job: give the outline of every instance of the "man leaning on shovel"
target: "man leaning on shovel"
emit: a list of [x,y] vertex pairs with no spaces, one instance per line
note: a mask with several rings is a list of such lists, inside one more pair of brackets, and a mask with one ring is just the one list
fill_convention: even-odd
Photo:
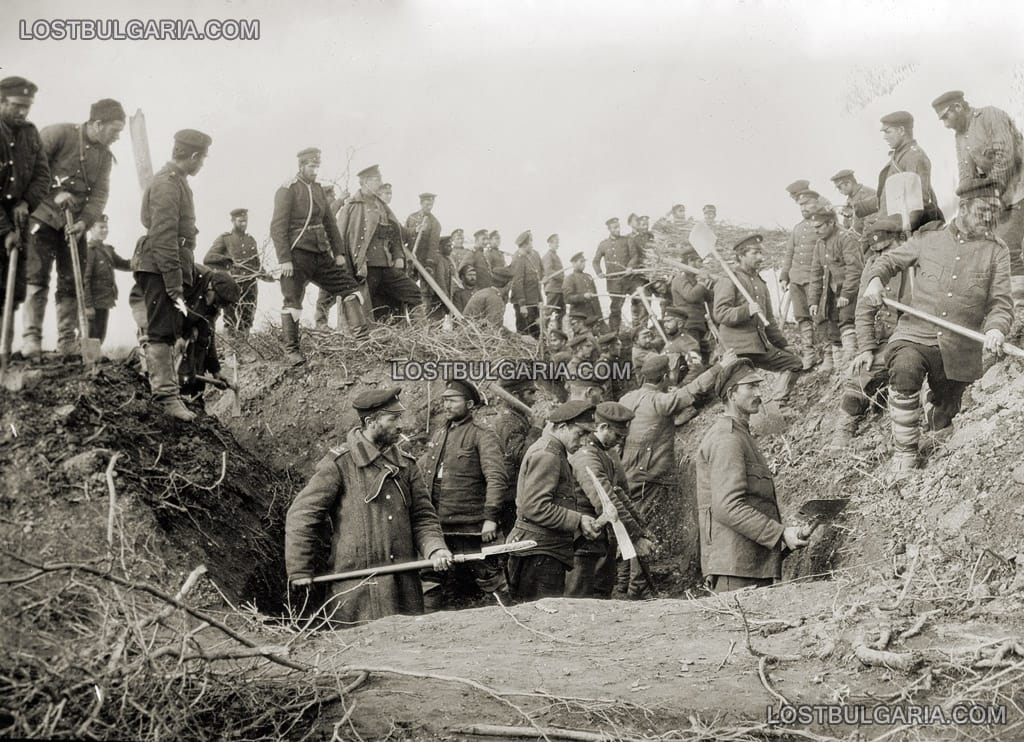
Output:
[[916,265],[917,277],[911,307],[971,331],[984,333],[984,345],[907,312],[901,316],[887,348],[890,383],[889,406],[895,447],[893,470],[899,472],[918,467],[919,420],[921,415],[920,391],[927,375],[930,390],[925,415],[929,432],[949,431],[954,416],[959,412],[962,395],[967,386],[982,375],[982,349],[999,354],[1012,321],[1009,254],[1006,245],[995,237],[992,230],[998,209],[1002,208],[998,186],[984,177],[962,181],[956,193],[961,198],[957,218],[943,230],[922,232],[900,247],[880,255],[864,273],[864,300],[874,306],[881,304],[885,285],[899,272]]

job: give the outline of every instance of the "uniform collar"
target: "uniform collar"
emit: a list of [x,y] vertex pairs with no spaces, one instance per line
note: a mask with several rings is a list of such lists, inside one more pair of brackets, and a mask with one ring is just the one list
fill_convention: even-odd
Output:
[[454,428],[470,422],[473,420],[473,416],[471,412],[465,415],[462,419],[458,420],[449,420],[447,424],[448,429],[450,430]]
[[745,422],[736,417],[725,412],[722,417],[723,420],[728,420],[734,429],[739,429],[745,432],[749,432],[749,421]]
[[346,442],[350,450],[353,461],[360,468],[366,467],[374,463],[381,457],[393,463],[390,455],[394,450],[393,446],[383,451],[368,439],[359,428],[353,428],[348,434]]

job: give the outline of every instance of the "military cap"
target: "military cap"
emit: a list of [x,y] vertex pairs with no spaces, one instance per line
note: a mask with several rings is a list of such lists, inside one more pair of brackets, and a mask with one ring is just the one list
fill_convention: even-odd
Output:
[[605,225],[610,227],[613,224],[618,224],[621,220],[617,217],[612,217],[605,220]]
[[532,377],[522,374],[514,377],[515,378],[500,380],[499,386],[509,392],[537,391],[537,387]]
[[364,416],[378,411],[401,412],[406,410],[398,398],[402,388],[396,387],[386,389],[368,390],[356,396],[352,402],[352,406]]
[[101,214],[98,220],[96,220],[100,223],[106,224],[109,222],[109,218],[107,214]]
[[321,149],[313,147],[309,147],[301,150],[296,155],[300,164],[311,162],[320,163],[321,159]]
[[704,205],[702,210],[704,211],[713,210],[717,210],[716,206],[713,204],[708,204]]
[[24,78],[19,76],[10,76],[0,80],[0,95],[7,98],[18,97],[33,99],[38,88],[35,84]]
[[809,221],[816,225],[835,221],[837,220],[837,216],[834,210],[830,208],[826,208],[819,205],[808,216]]
[[864,230],[864,240],[870,246],[876,245],[881,242],[886,242],[896,238],[904,231],[902,224],[902,219],[900,215],[896,214],[878,218],[865,225]]
[[363,179],[373,177],[381,177],[379,165],[374,164],[358,172],[357,177]]
[[452,379],[447,382],[446,387],[441,397],[463,397],[474,402],[478,406],[485,404],[482,396],[478,389],[472,383],[467,380],[459,379]]
[[201,152],[205,151],[212,145],[212,138],[200,131],[193,129],[184,129],[174,133],[174,141],[181,145],[192,148]]
[[233,219],[234,218],[242,216],[247,216],[248,212],[248,208],[238,208],[231,210],[230,215]]
[[580,251],[575,254],[570,258],[570,262],[574,262],[581,259],[585,260],[584,252]]
[[599,335],[596,339],[597,344],[602,347],[610,345],[614,343],[618,339],[618,335],[614,332],[610,332],[605,334]]
[[464,229],[460,228],[456,228],[451,231],[450,236],[453,237],[457,234],[464,234]]
[[682,319],[686,319],[688,316],[688,314],[684,308],[676,306],[669,306],[664,309],[664,313],[673,317]]
[[478,237],[487,236],[488,234],[488,230],[484,229],[479,229],[475,232],[474,233],[473,237]]
[[805,189],[798,193],[796,197],[799,202],[810,199],[811,200],[819,200],[821,197],[819,193],[811,189]]
[[787,186],[786,189],[791,196],[795,197],[809,188],[809,180],[797,180]]
[[750,360],[744,358],[722,368],[719,372],[715,387],[716,393],[724,403],[729,392],[740,384],[754,383],[763,381],[763,377],[759,374]]
[[517,236],[515,242],[517,246],[521,247],[532,240],[532,234],[530,230],[526,230]]
[[668,372],[669,368],[669,360],[666,355],[656,354],[652,354],[642,363],[641,372],[645,377],[650,378],[661,376]]
[[957,104],[966,105],[963,91],[953,90],[942,94],[933,101],[931,105],[940,119],[944,116],[953,104]]
[[547,237],[546,242],[550,244],[553,240],[558,239],[559,235],[556,233],[552,233]]
[[588,430],[593,430],[594,412],[594,406],[592,402],[581,400],[571,400],[556,407],[548,414],[547,421],[556,424],[576,424]]
[[553,329],[548,332],[549,336],[553,338],[557,337],[564,341],[568,341],[568,335],[561,330],[557,329]]
[[849,169],[842,169],[833,175],[830,180],[834,182],[838,182],[842,180],[854,177],[854,172]]
[[617,402],[608,401],[600,403],[596,406],[594,415],[595,419],[595,423],[605,423],[614,427],[624,430],[628,428],[630,422],[635,416],[634,412],[627,407]]
[[494,283],[500,287],[506,285],[512,278],[512,273],[507,268],[497,267],[490,272]]
[[471,260],[466,260],[459,266],[458,273],[460,278],[464,278],[466,272],[470,270],[476,272],[476,266]]
[[500,234],[497,230],[493,230],[488,233],[488,237],[493,237],[500,236]]
[[680,203],[681,204],[675,204],[671,207],[671,211],[674,211],[678,209],[685,209],[685,205]]
[[93,103],[90,109],[90,121],[126,121],[126,114],[121,104],[117,100],[106,98]]
[[897,126],[912,127],[914,122],[913,115],[906,111],[897,111],[886,115],[879,120],[883,125],[883,129],[889,126]]
[[241,293],[240,288],[232,276],[225,271],[215,269],[210,271],[209,280],[209,287],[213,289],[217,296],[221,305],[234,304],[240,299]]
[[763,242],[763,236],[756,233],[743,238],[733,246],[734,253],[740,255],[755,247],[760,246]]
[[999,198],[1001,194],[997,183],[991,179],[984,177],[978,177],[976,178],[966,178],[961,180],[956,191],[956,195],[962,199],[993,197]]
[[575,319],[586,320],[590,318],[590,315],[585,311],[581,309],[573,309],[568,315],[570,319]]
[[573,348],[577,348],[585,342],[595,342],[594,337],[588,333],[582,333],[577,335],[571,340],[569,342],[569,347]]
[[436,199],[437,195],[429,192],[424,192],[419,195],[419,199],[422,201],[425,200]]

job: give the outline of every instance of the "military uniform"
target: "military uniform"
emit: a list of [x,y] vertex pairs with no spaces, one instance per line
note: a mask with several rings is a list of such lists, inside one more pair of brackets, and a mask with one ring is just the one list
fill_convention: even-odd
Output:
[[852,211],[853,215],[851,227],[853,231],[859,235],[864,234],[865,218],[879,211],[879,202],[877,192],[859,182],[847,198],[846,206]]
[[[186,289],[185,302],[190,312],[183,322],[184,349],[178,369],[179,385],[183,396],[195,398],[201,404],[206,382],[197,378],[202,375],[219,378],[221,374],[221,365],[217,349],[215,327],[221,307],[231,307],[240,299],[239,285],[225,272],[210,267],[197,265],[194,282]],[[207,295],[211,289],[214,293],[214,302],[210,302]]]
[[706,315],[713,300],[713,294],[710,288],[703,283],[694,275],[688,272],[680,272],[672,281],[670,285],[671,297],[671,306],[676,307],[683,311],[685,316],[682,328],[701,344],[701,351],[703,356],[706,346],[709,353],[708,342],[706,338],[708,331]]
[[[617,237],[608,237],[599,244],[592,263],[595,274],[600,277],[609,274],[620,274],[629,269],[643,266],[635,262],[636,253],[632,250],[628,237],[621,236]],[[635,277],[618,275],[606,279],[607,290],[609,294],[629,294],[635,287]],[[624,297],[610,296],[609,328],[616,333],[621,325],[621,315]],[[605,265],[602,269],[602,259]]]
[[[540,307],[543,302],[541,283],[543,268],[541,259],[530,243],[532,237],[528,230],[517,238],[518,248],[508,269],[511,274],[510,300],[515,310],[517,333],[540,339]],[[526,308],[525,316],[520,310]]]
[[492,276],[495,285],[482,289],[477,290],[470,298],[463,313],[465,317],[482,319],[496,329],[503,329],[506,306],[506,287],[511,278],[509,271],[504,268],[497,268]]
[[[17,228],[21,228],[21,244],[15,270],[14,302],[16,306],[26,298],[25,249],[29,241],[27,224],[19,224],[15,211],[21,204],[21,213],[27,205],[28,213],[37,209],[49,191],[49,166],[39,133],[34,125],[27,121],[17,126],[0,121],[0,245],[4,244],[4,239]],[[34,84],[22,78],[8,77],[0,82],[0,89],[5,95],[32,98],[37,89]],[[6,291],[9,260],[6,253],[0,253],[0,307],[2,307]]]
[[[588,320],[599,321],[603,318],[600,302],[597,296],[597,289],[593,278],[581,270],[575,270],[570,273],[566,274],[563,283],[563,296],[573,312],[580,311],[584,312]],[[584,298],[587,293],[593,294],[591,298]]]
[[779,278],[782,283],[788,282],[794,318],[798,325],[806,323],[809,328],[811,320],[809,309],[810,303],[807,296],[807,287],[812,279],[812,264],[817,244],[817,234],[809,219],[804,219],[793,228],[788,239]]
[[[315,474],[291,504],[285,522],[285,559],[289,580],[312,576],[319,529],[329,519],[332,525],[329,569],[338,572],[411,561],[419,554],[428,558],[437,550],[446,548],[436,513],[415,466],[415,458],[394,446],[381,450],[357,428],[348,432],[344,444],[333,449],[319,462]],[[423,612],[423,597],[419,575],[415,572],[402,572],[361,579],[331,582],[327,613],[343,624],[356,624],[395,614],[417,614]]]
[[228,271],[237,283],[241,293],[239,301],[235,304],[225,308],[224,315],[225,328],[230,332],[247,336],[252,327],[258,300],[258,276],[263,273],[257,243],[253,236],[247,233],[241,234],[233,230],[221,234],[214,241],[204,260],[204,264]]
[[[506,492],[503,498],[504,506],[499,524],[503,532],[509,532],[515,521],[515,504],[517,480],[522,461],[526,451],[540,436],[541,432],[521,410],[502,401],[498,413],[492,420],[493,429],[497,437],[504,467]],[[510,392],[522,386],[529,386],[533,384],[518,384],[507,382],[502,385]]]
[[83,273],[83,287],[85,306],[94,310],[94,314],[89,320],[89,337],[104,341],[106,336],[109,312],[116,305],[118,294],[115,270],[131,271],[131,261],[118,255],[114,247],[95,239],[88,242],[87,257]]
[[[73,265],[65,232],[65,217],[55,198],[63,192],[71,194],[71,210],[73,221],[83,221],[85,228],[76,241],[80,264],[84,266],[86,259],[86,233],[101,216],[107,203],[113,156],[108,147],[89,138],[86,133],[87,123],[77,124],[66,123],[44,127],[40,134],[51,177],[49,193],[33,211],[26,260],[27,295],[24,316],[24,353],[35,356],[39,352],[51,273],[56,260],[57,276],[56,298],[58,333],[58,350],[63,353],[74,352],[78,330],[76,296]],[[117,105],[123,121],[125,112]]]
[[542,273],[545,297],[547,305],[556,309],[556,322],[560,321],[561,316],[565,310],[565,302],[563,290],[564,267],[560,257],[554,249],[549,249],[541,258]]
[[476,289],[481,289],[488,288],[494,285],[491,272],[491,265],[483,248],[478,249],[474,248],[470,255],[465,259],[476,269],[477,279]]
[[[854,319],[861,272],[863,268],[863,254],[860,242],[853,234],[842,230],[835,224],[832,233],[824,239],[819,239],[811,267],[812,279],[807,288],[807,296],[811,306],[817,306],[816,323],[825,325],[828,338],[834,347],[842,344],[848,355],[856,351],[856,333],[854,327]],[[816,214],[811,217],[814,222],[834,221],[832,214]],[[838,308],[836,303],[839,298],[846,298],[849,302],[844,308]]]
[[[478,553],[483,544],[480,534],[485,520],[498,523],[505,504],[504,499],[507,495],[506,474],[497,437],[492,430],[474,418],[470,411],[462,420],[450,420],[433,437],[424,456],[423,474],[433,506],[437,512],[446,542],[453,553]],[[435,610],[451,605],[458,592],[456,583],[463,571],[470,574],[481,591],[488,593],[505,590],[505,579],[499,563],[482,560],[459,565],[443,574],[430,569],[422,572],[425,608]],[[454,380],[444,394],[466,394],[478,404],[482,401],[474,387]]]
[[[439,220],[432,214],[419,210],[409,215],[404,226],[411,246],[415,245],[416,249],[414,254],[417,260],[436,282],[444,288],[445,279],[440,246],[442,229]],[[426,281],[419,277],[420,285],[420,300],[423,306],[428,309],[430,314],[443,314],[447,311],[440,299],[435,297],[434,293]],[[423,224],[418,241],[415,236]],[[433,194],[421,194],[421,201],[425,195],[433,198]]]
[[[923,211],[910,213],[910,231],[917,231],[920,227],[929,222],[943,219],[943,215],[937,204],[937,200],[931,182],[931,161],[914,139],[908,139],[889,152],[889,161],[879,174],[877,194],[879,207],[878,212],[880,217],[888,216],[885,193],[886,180],[897,173],[910,172],[916,173],[920,177],[923,205]],[[913,117],[903,111],[882,118],[883,125],[912,125]]]

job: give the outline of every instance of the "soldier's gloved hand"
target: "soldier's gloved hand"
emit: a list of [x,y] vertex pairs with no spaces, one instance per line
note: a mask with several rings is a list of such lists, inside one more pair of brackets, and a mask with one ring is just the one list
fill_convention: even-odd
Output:
[[12,231],[7,234],[4,239],[4,245],[6,253],[10,254],[20,243],[17,232]]
[[871,306],[880,306],[882,303],[882,296],[884,292],[884,287],[881,280],[877,277],[871,279],[865,288],[862,297]]
[[638,557],[642,558],[646,558],[654,551],[654,543],[645,537],[641,537],[635,542],[634,547]]
[[999,329],[990,329],[985,334],[984,350],[988,352],[993,353],[1000,356],[1003,355],[1003,346],[1005,338],[1004,334]]
[[446,571],[452,565],[452,554],[448,549],[445,548],[441,549],[437,549],[428,557],[432,562],[432,568],[436,571]]
[[28,203],[24,201],[21,201],[14,207],[12,215],[15,226],[19,229],[23,229],[28,220],[29,214],[29,207]]
[[849,299],[845,297],[841,297],[837,299],[836,306],[840,309],[844,308],[850,304]]
[[287,261],[280,264],[281,272],[281,277],[292,277],[294,274],[294,269],[292,261]]
[[870,368],[875,358],[872,350],[866,350],[859,353],[855,358],[852,364],[852,367],[854,374],[858,374],[866,372]]
[[497,529],[497,522],[490,520],[485,520],[481,532],[481,538],[484,543],[488,543],[495,540],[498,534]]

